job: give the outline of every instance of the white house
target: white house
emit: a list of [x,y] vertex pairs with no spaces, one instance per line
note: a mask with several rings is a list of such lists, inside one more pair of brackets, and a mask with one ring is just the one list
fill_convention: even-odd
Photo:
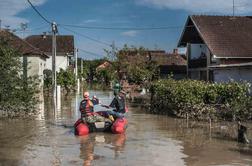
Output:
[[[73,56],[74,52],[74,37],[70,35],[58,35],[56,38],[57,47],[56,52],[57,52],[56,61],[56,69],[57,73],[60,69],[66,70],[69,65],[70,65],[70,61]],[[26,38],[26,41],[30,43],[37,48],[46,53],[49,57],[50,58],[46,59],[46,64],[45,69],[49,69],[52,70],[52,36],[50,35],[33,35]]]
[[214,16],[194,15],[188,17],[187,21],[181,36],[178,46],[187,48],[187,74],[189,78],[194,79],[216,82],[227,82],[231,80],[238,81],[246,81],[252,83],[252,17],[244,16]]
[[8,46],[19,51],[20,52],[22,56],[20,58],[21,61],[23,66],[23,74],[26,76],[38,76],[40,81],[39,83],[40,87],[43,87],[43,82],[44,78],[43,75],[43,71],[46,65],[46,59],[49,58],[49,57],[37,48],[25,41],[20,38],[12,33],[6,30],[0,30],[0,37],[7,42]]

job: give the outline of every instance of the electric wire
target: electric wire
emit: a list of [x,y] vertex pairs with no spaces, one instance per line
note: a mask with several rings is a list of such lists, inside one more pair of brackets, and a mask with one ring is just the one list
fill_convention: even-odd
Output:
[[28,28],[24,30],[19,28],[20,29],[13,29],[17,32],[15,33],[20,33],[25,31],[26,32],[31,32],[38,31],[42,29],[48,28],[48,25],[44,25],[46,26],[42,26],[30,29]]
[[100,56],[98,57],[103,56],[96,53],[92,52],[79,48],[77,49],[85,53],[87,53],[91,55]]
[[106,42],[101,41],[88,36],[78,32],[72,30],[65,27],[61,26],[61,28],[67,31],[71,32],[75,34],[83,37],[98,43],[111,47],[111,44],[110,44]]
[[51,22],[40,13],[36,8],[30,1],[31,0],[27,0],[27,1],[33,9],[43,20],[49,24],[51,24]]
[[174,29],[182,28],[185,26],[172,26],[156,27],[111,27],[95,26],[89,26],[79,25],[63,24],[58,24],[66,27],[80,28],[87,29],[109,30],[140,30],[138,31],[143,30],[157,30]]

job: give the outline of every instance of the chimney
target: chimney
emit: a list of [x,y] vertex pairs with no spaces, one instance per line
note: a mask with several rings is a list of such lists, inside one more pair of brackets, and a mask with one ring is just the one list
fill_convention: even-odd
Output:
[[177,49],[173,49],[173,54],[178,54],[178,49],[176,48]]

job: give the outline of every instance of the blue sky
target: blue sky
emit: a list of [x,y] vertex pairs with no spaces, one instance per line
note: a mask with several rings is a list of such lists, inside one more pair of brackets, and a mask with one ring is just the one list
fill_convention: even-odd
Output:
[[[125,44],[137,46],[143,46],[149,49],[163,49],[169,52],[176,46],[186,20],[187,16],[191,14],[205,14],[232,15],[232,6],[233,0],[213,0],[209,1],[203,0],[72,0],[30,0],[43,15],[51,21],[55,21],[59,24],[67,24],[87,26],[106,27],[165,27],[176,26],[176,28],[153,30],[147,30],[143,31],[131,29],[123,30],[118,30],[86,29],[82,28],[66,27],[71,30],[109,44],[114,41],[116,46],[120,48]],[[28,27],[24,35],[38,34],[50,30],[50,26],[41,19],[33,10],[25,0],[0,0],[0,18],[2,21],[2,27],[9,25],[11,29],[19,28],[21,22],[28,23]],[[99,43],[93,41],[75,34],[75,45],[79,48],[96,54],[91,54],[80,52],[80,56],[87,59],[101,58],[104,54],[103,49],[111,49],[109,46]],[[252,15],[252,4],[251,0],[235,0],[236,10],[236,15]],[[74,34],[59,26],[59,34]],[[21,36],[23,35],[19,30],[17,34]]]

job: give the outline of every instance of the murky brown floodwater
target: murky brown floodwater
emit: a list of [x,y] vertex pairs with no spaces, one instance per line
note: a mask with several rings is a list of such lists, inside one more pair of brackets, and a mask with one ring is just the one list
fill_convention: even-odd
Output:
[[[85,137],[78,137],[74,136],[72,125],[79,116],[77,108],[80,100],[80,96],[62,98],[62,105],[61,109],[54,113],[50,102],[46,101],[42,108],[41,113],[36,120],[0,120],[0,165],[30,165],[34,166],[41,165],[100,165],[131,165],[191,165],[195,166],[216,165],[252,165],[252,146],[239,144],[235,141],[236,129],[235,125],[230,123],[217,124],[213,124],[211,130],[207,123],[202,123],[175,119],[167,117],[155,115],[145,114],[144,111],[130,106],[128,115],[129,125],[126,133],[121,135],[115,135],[108,133],[93,133]],[[90,95],[94,94],[100,98],[103,103],[109,103],[113,97],[111,93],[107,92],[92,91]],[[250,128],[248,137],[252,138],[251,124],[248,124]]]

